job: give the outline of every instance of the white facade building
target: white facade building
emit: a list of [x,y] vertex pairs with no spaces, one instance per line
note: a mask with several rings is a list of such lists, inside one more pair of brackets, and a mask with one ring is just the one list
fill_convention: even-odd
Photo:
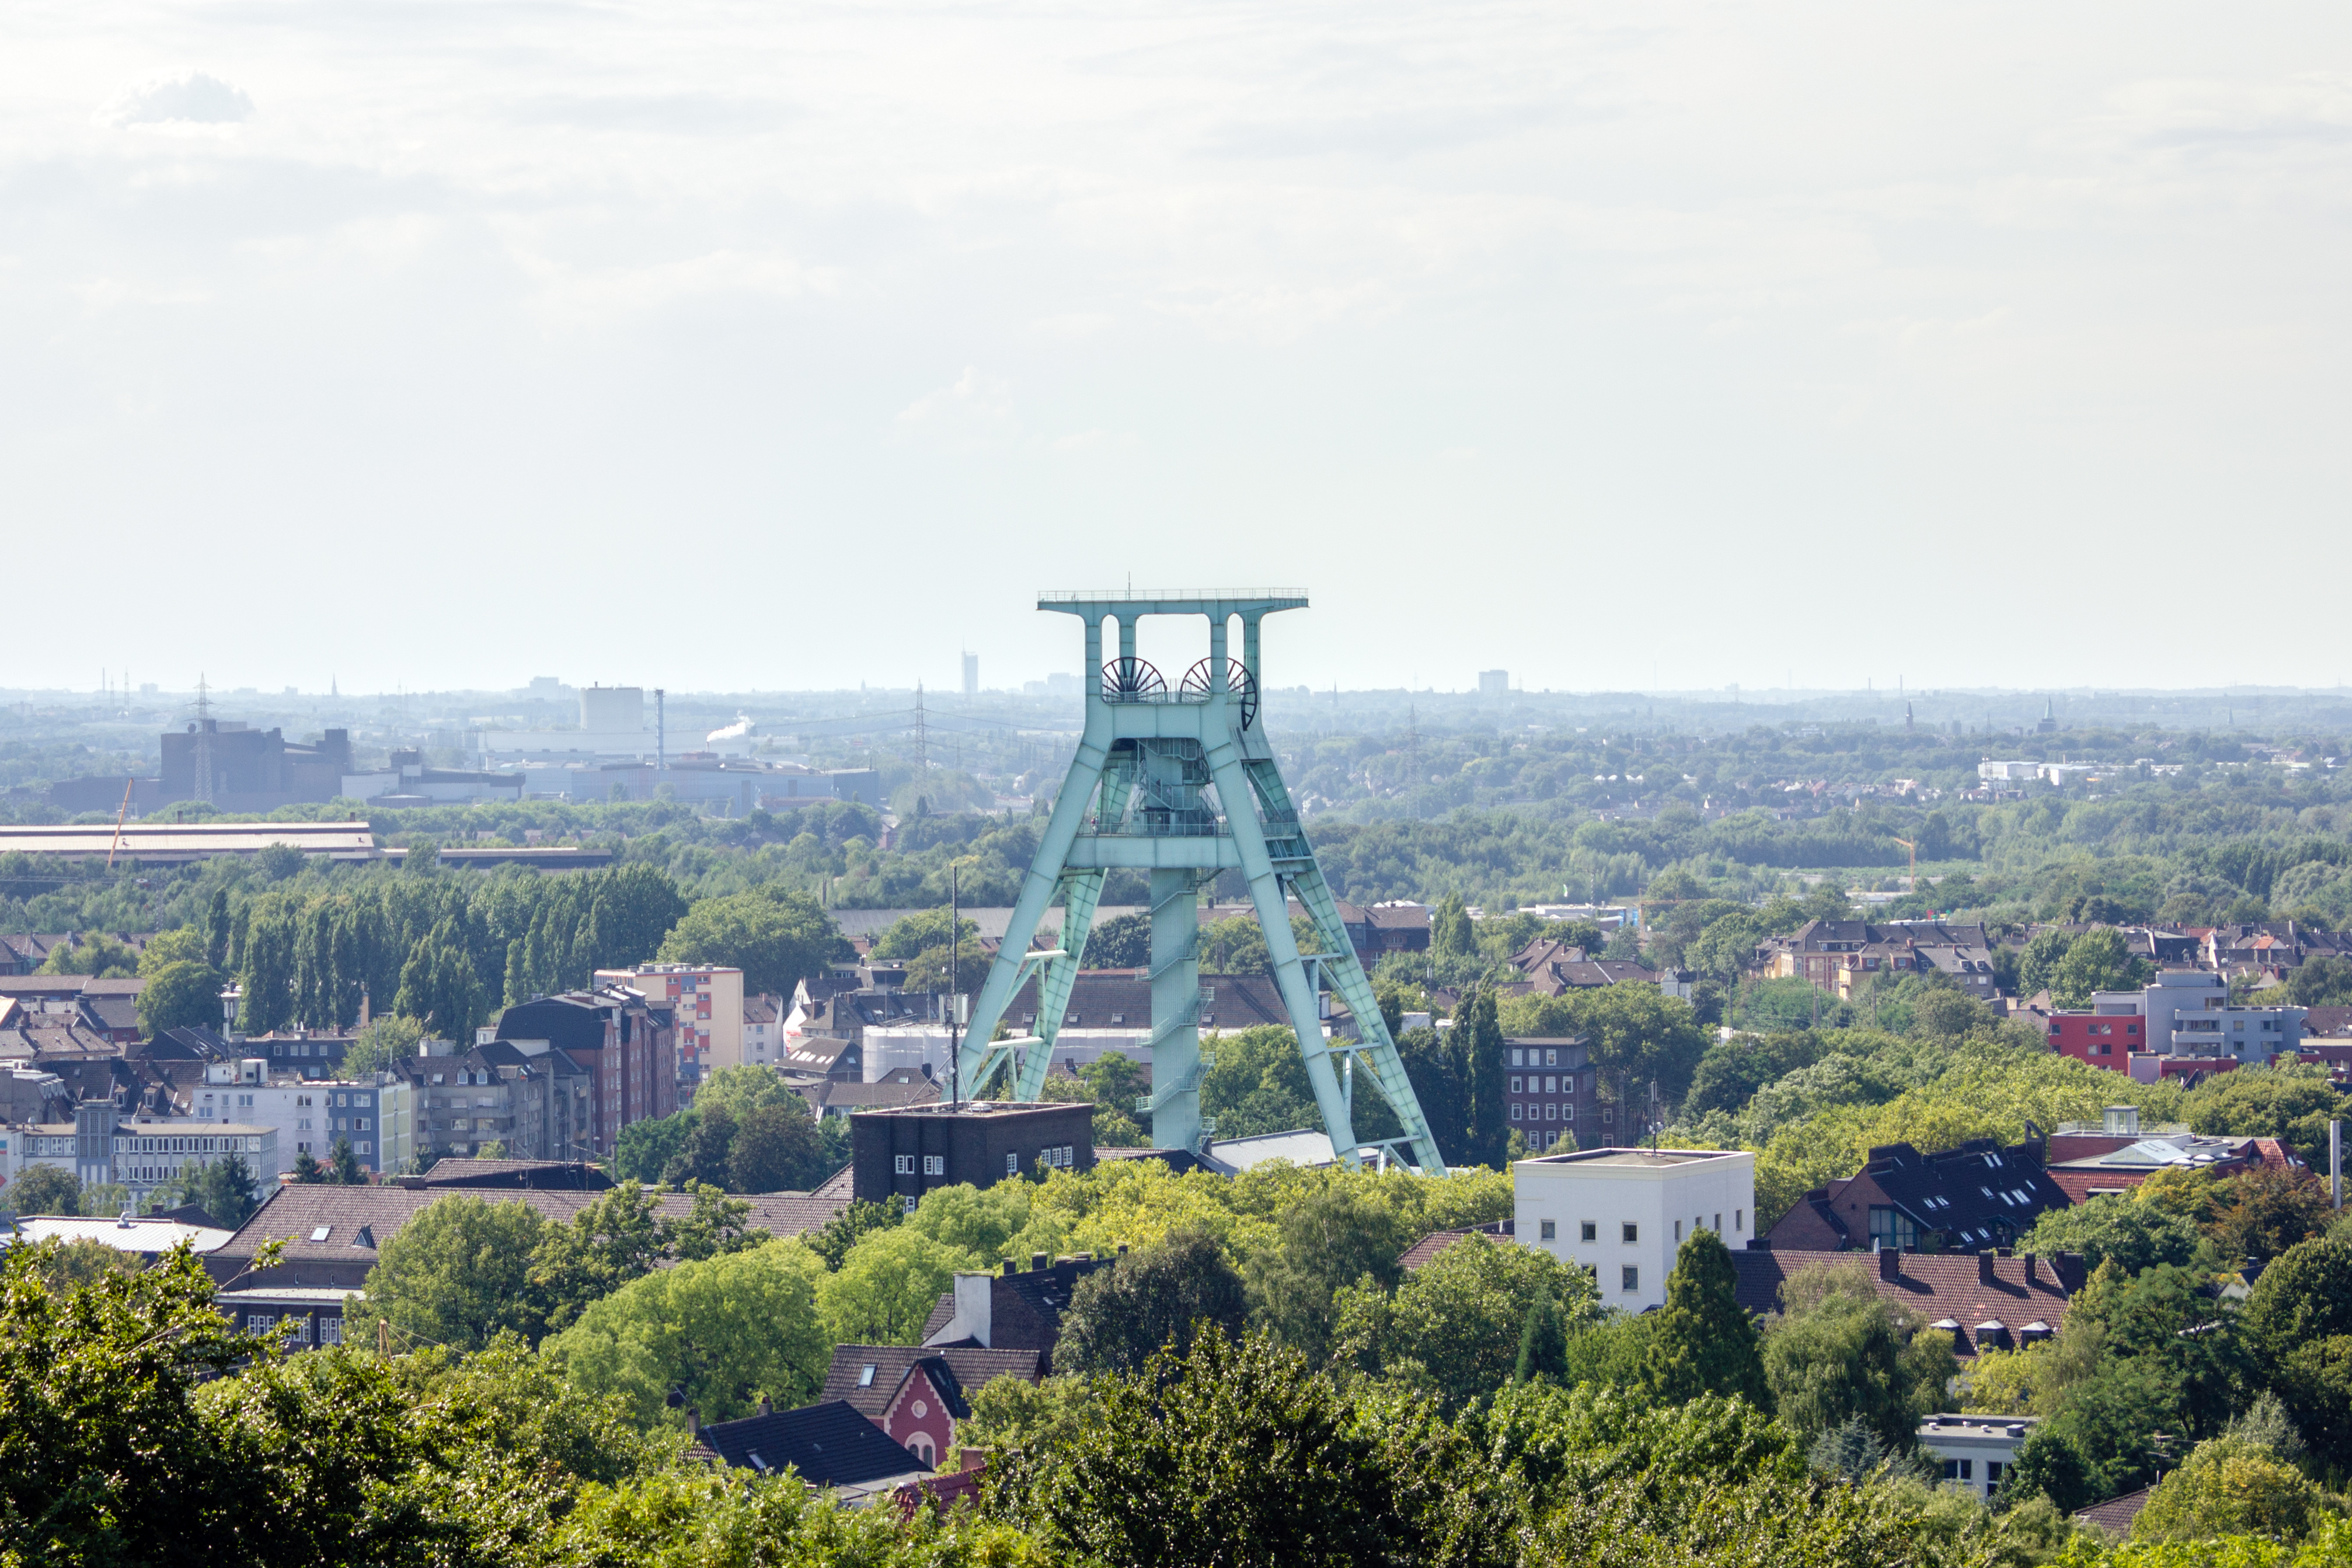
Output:
[[672,1009],[680,1085],[697,1085],[718,1068],[740,1065],[745,1059],[743,1045],[745,987],[740,968],[676,963],[647,963],[632,970],[596,970],[593,980],[600,986],[615,986],[636,991],[653,1005]]
[[347,1080],[271,1079],[262,1058],[206,1066],[204,1084],[189,1092],[194,1118],[200,1122],[232,1121],[274,1128],[289,1169],[302,1152],[322,1162],[331,1154],[337,1138],[348,1139],[360,1166],[373,1173],[384,1170],[379,1083]]
[[2094,994],[2091,1012],[2101,1016],[2138,1016],[2145,1020],[2140,1051],[2200,1058],[2227,1057],[2247,1065],[2268,1065],[2275,1055],[2299,1050],[2307,1010],[2298,1005],[2232,1006],[2225,976],[2203,970],[2165,970],[2143,991]]
[[121,1184],[136,1205],[154,1187],[176,1180],[188,1163],[205,1167],[236,1154],[252,1173],[257,1194],[274,1188],[285,1168],[276,1128],[243,1123],[176,1117],[121,1119],[111,1101],[90,1101],[79,1106],[74,1122],[29,1125],[12,1130],[16,1176],[34,1165],[52,1165],[72,1172],[84,1186]]
[[1928,1416],[1916,1431],[1917,1444],[1942,1464],[1944,1480],[1982,1498],[1990,1498],[2040,1418],[2032,1416],[1999,1416],[1940,1414]]
[[1702,1229],[1717,1231],[1727,1247],[1740,1250],[1755,1234],[1753,1152],[1603,1148],[1524,1160],[1513,1164],[1516,1239],[1592,1273],[1603,1304],[1633,1311],[1664,1304],[1666,1280],[1683,1242]]

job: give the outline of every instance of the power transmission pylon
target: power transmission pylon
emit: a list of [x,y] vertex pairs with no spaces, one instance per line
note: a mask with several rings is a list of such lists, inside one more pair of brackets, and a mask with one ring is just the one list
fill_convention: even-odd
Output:
[[[1041,595],[1037,608],[1076,616],[1084,622],[1087,677],[1084,731],[985,984],[976,1000],[957,1066],[962,1094],[978,1097],[1000,1069],[1011,1073],[1017,1100],[1034,1100],[1041,1091],[1108,870],[1135,869],[1149,873],[1153,1091],[1137,1109],[1150,1117],[1155,1145],[1197,1151],[1214,1125],[1200,1118],[1199,1088],[1208,1062],[1199,1051],[1198,891],[1228,868],[1242,872],[1259,917],[1270,963],[1336,1155],[1354,1167],[1358,1146],[1339,1064],[1356,1058],[1398,1117],[1419,1165],[1435,1174],[1446,1169],[1280,774],[1261,720],[1260,626],[1265,615],[1307,605],[1302,592],[1258,595],[1129,592]],[[1209,655],[1189,668],[1175,689],[1136,653],[1136,624],[1144,616],[1199,616],[1209,621]],[[1317,1003],[1318,972],[1355,1018],[1359,1039],[1325,1040]],[[992,1040],[1008,1005],[1034,976],[1037,1008],[1030,1034]],[[1031,951],[1040,920],[1058,895],[1064,904],[1060,941],[1050,951]],[[1318,952],[1299,952],[1287,912],[1294,896],[1310,919]],[[1228,657],[1229,623],[1242,619],[1243,658]],[[1104,660],[1104,622],[1115,622],[1118,654]]]

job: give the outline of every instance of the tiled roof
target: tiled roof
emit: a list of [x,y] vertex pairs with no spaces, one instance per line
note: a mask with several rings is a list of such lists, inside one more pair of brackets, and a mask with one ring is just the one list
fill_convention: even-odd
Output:
[[730,1466],[772,1474],[791,1466],[812,1486],[829,1487],[871,1482],[891,1477],[928,1474],[928,1468],[845,1401],[832,1401],[796,1409],[702,1426],[698,1441]]
[[1998,1257],[1992,1254],[1867,1253],[1751,1248],[1732,1253],[1738,1279],[1737,1294],[1741,1305],[1759,1316],[1780,1310],[1780,1289],[1788,1277],[1815,1264],[1858,1265],[1870,1272],[1880,1299],[1919,1313],[1928,1323],[1951,1323],[1956,1353],[1968,1358],[1980,1347],[2010,1350],[2060,1328],[2070,1299],[2085,1279],[2081,1258],[2074,1255]]
[[821,1399],[827,1401],[845,1400],[868,1416],[880,1417],[908,1370],[924,1360],[940,1360],[964,1396],[995,1378],[1008,1373],[1034,1383],[1041,1376],[1041,1351],[961,1346],[937,1348],[836,1344]]
[[2146,1506],[2153,1488],[2145,1487],[2078,1510],[2074,1516],[2076,1520],[2097,1526],[2119,1536],[2127,1535],[2137,1514]]
[[1399,1259],[1400,1266],[1409,1272],[1423,1267],[1449,1247],[1471,1235],[1483,1235],[1494,1237],[1512,1237],[1515,1233],[1515,1220],[1506,1219],[1473,1228],[1438,1231],[1424,1237],[1403,1253]]
[[[603,1194],[593,1191],[409,1186],[398,1184],[349,1186],[290,1184],[279,1187],[230,1239],[206,1258],[215,1278],[225,1280],[246,1269],[262,1243],[276,1238],[287,1242],[280,1271],[293,1278],[280,1282],[357,1285],[377,1258],[380,1247],[426,1205],[450,1195],[472,1195],[488,1202],[524,1202],[552,1223],[566,1224]],[[750,1195],[749,1225],[782,1238],[824,1226],[846,1202],[800,1194]],[[693,1198],[682,1194],[664,1194],[657,1202],[663,1215],[680,1218],[691,1213]]]
[[505,1188],[535,1187],[595,1192],[610,1188],[614,1184],[601,1167],[587,1163],[506,1159],[443,1157],[422,1177],[410,1178],[430,1187],[491,1186]]

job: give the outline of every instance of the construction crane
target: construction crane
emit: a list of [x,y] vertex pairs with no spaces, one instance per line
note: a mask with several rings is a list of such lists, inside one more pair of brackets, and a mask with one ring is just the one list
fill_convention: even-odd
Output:
[[1906,848],[1910,853],[1908,882],[1908,891],[1916,894],[1916,844],[1913,841],[1895,837],[1894,841]]

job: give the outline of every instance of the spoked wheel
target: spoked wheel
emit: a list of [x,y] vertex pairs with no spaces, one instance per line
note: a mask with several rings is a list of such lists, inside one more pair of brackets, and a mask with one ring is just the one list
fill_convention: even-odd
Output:
[[[1238,700],[1244,729],[1253,725],[1259,710],[1259,694],[1256,682],[1239,660],[1227,659],[1227,688]],[[1203,658],[1185,673],[1181,685],[1181,695],[1189,699],[1204,700],[1210,695],[1212,677],[1212,660]]]
[[1165,679],[1152,665],[1138,658],[1124,657],[1108,662],[1102,668],[1103,696],[1108,701],[1138,701],[1166,694]]

